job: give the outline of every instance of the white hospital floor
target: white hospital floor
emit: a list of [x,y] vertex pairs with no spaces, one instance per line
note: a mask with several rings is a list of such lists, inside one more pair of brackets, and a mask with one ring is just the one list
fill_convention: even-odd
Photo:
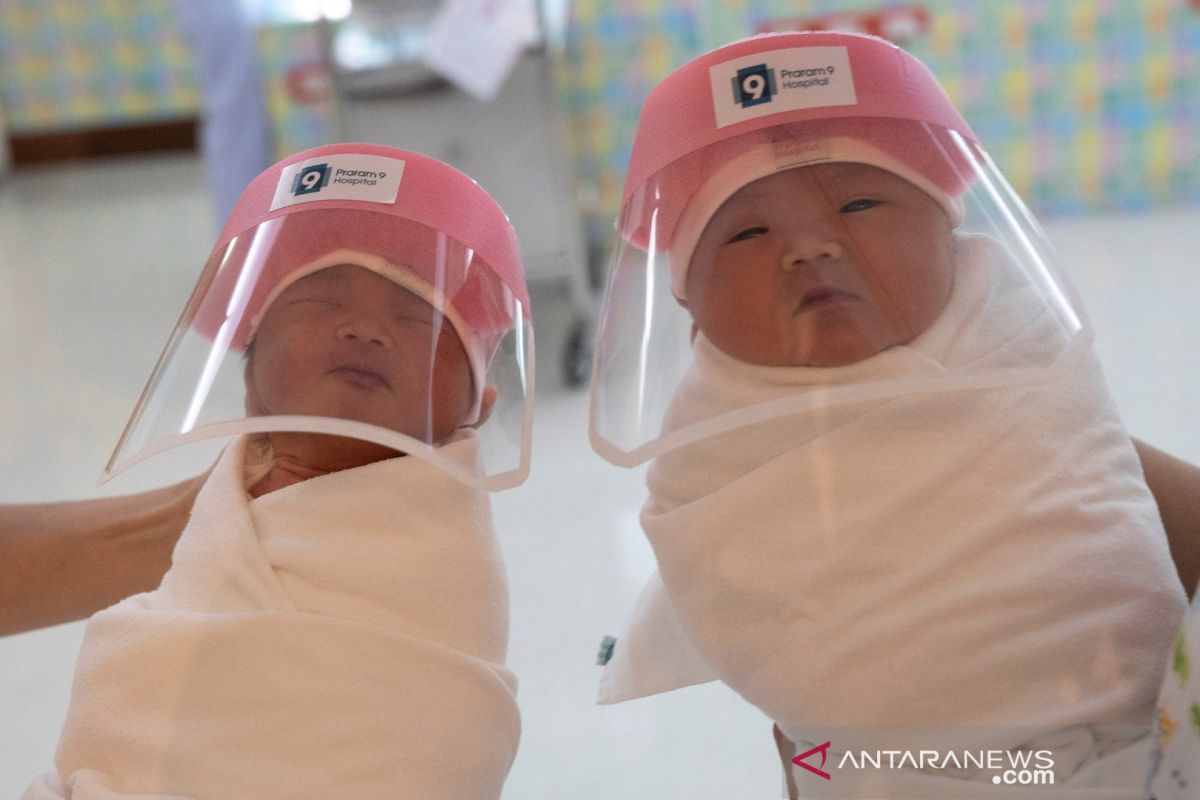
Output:
[[[504,797],[521,800],[611,798],[765,799],[779,796],[779,768],[767,719],[716,684],[613,707],[592,704],[599,672],[593,661],[602,634],[616,634],[653,562],[636,526],[641,475],[612,469],[590,452],[585,435],[586,394],[558,386],[559,353],[568,322],[562,286],[535,287],[540,369],[532,476],[524,487],[495,496],[496,516],[512,581],[511,667],[520,675],[524,733]],[[157,156],[25,170],[0,181],[0,502],[33,501],[136,490],[173,477],[157,469],[135,473],[98,491],[93,485],[212,243],[199,162],[188,156]],[[1094,318],[1102,358],[1127,425],[1135,436],[1200,463],[1200,359],[1200,268],[1200,208],[1179,208],[1138,215],[1055,221],[1047,227]],[[83,626],[72,624],[0,640],[0,798],[16,797],[32,778],[50,765]]]

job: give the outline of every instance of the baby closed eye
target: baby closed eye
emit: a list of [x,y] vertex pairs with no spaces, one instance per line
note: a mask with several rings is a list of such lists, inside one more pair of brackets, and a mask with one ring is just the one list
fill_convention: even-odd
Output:
[[298,298],[288,302],[287,306],[297,306],[302,307],[306,306],[335,309],[342,307],[340,303],[335,301],[324,298]]
[[747,240],[767,233],[770,230],[764,226],[754,226],[742,230],[729,239],[727,243],[733,243]]
[[416,326],[424,328],[437,328],[441,325],[435,322],[432,318],[407,315],[398,315],[393,318],[395,322],[410,326]]
[[869,209],[878,205],[883,201],[869,198],[859,198],[851,201],[843,205],[838,211],[842,213],[853,213]]

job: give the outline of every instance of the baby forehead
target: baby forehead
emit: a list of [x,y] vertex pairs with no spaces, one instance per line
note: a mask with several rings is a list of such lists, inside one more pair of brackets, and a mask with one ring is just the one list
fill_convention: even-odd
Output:
[[751,201],[788,192],[812,192],[823,193],[840,188],[899,188],[911,186],[906,180],[891,172],[871,165],[852,162],[824,162],[786,168],[747,183],[730,196],[729,201],[746,200]]
[[400,283],[401,276],[393,277],[382,275],[371,269],[355,264],[347,263],[323,268],[300,278],[285,289],[281,296],[291,293],[316,293],[322,295],[336,295],[349,298],[358,297],[401,305],[415,309],[424,308],[432,312],[433,308],[425,298]]

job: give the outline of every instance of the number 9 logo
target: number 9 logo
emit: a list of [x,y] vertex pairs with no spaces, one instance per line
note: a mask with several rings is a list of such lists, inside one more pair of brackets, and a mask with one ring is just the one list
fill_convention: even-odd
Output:
[[305,167],[295,176],[292,188],[292,195],[299,195],[313,193],[319,191],[328,184],[330,175],[328,164],[319,164]]
[[776,93],[776,87],[774,71],[765,64],[760,64],[738,70],[733,80],[734,101],[744,108],[770,102]]

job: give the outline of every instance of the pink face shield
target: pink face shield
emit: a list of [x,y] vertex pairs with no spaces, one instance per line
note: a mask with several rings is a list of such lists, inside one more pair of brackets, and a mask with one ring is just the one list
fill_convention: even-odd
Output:
[[431,158],[389,147],[349,144],[318,148],[288,158],[263,173],[248,187],[231,215],[106,470],[106,479],[152,454],[195,440],[243,433],[302,432],[352,437],[431,461],[465,481],[492,490],[522,483],[528,469],[533,371],[533,341],[522,265],[514,232],[501,208],[470,178]]
[[[1065,365],[1086,339],[1086,322],[1069,286],[1056,269],[1044,236],[928,69],[901,49],[873,36],[822,32],[764,35],[721,47],[682,66],[656,87],[644,105],[631,155],[595,353],[589,430],[594,448],[614,464],[634,465],[687,443],[781,416],[898,395],[1025,384]],[[1010,339],[1033,320],[1039,321],[1029,345],[1019,352],[992,352],[997,340]],[[693,403],[680,393],[686,387],[740,399]],[[731,370],[758,387],[746,392],[725,381]]]

